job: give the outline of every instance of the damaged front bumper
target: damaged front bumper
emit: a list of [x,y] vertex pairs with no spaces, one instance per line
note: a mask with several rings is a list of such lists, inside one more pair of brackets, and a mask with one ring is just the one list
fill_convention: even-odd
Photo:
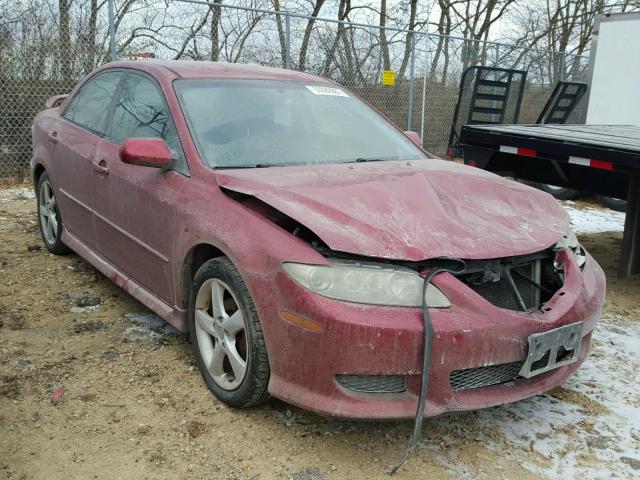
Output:
[[[423,328],[421,309],[361,305],[333,300],[310,293],[281,272],[270,282],[262,276],[249,278],[260,313],[271,366],[270,393],[288,402],[322,414],[349,418],[376,419],[414,417],[419,387]],[[564,382],[586,358],[593,330],[601,312],[605,288],[604,273],[590,256],[581,272],[572,253],[565,251],[557,253],[557,260],[564,264],[565,282],[539,312],[533,313],[503,309],[492,304],[451,274],[439,274],[433,282],[452,302],[451,308],[430,310],[434,328],[428,396],[424,414],[430,416],[452,411],[482,408],[519,400],[540,393]],[[579,346],[571,363],[565,362],[529,378],[523,373],[530,351],[529,336],[578,323]],[[302,323],[291,318],[303,318]]]

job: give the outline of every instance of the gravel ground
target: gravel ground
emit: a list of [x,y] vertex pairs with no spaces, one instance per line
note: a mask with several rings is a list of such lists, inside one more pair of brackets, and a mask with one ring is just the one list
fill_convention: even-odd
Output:
[[[346,478],[387,478],[383,471],[398,460],[407,444],[411,422],[354,422],[326,419],[275,400],[255,410],[235,411],[224,406],[209,394],[196,371],[187,338],[169,327],[74,254],[60,258],[47,253],[41,246],[35,221],[35,202],[29,189],[17,185],[0,187],[0,438],[0,479],[240,478],[312,480]],[[580,224],[580,239],[606,269],[609,283],[605,314],[595,335],[592,357],[566,384],[543,395],[510,405],[426,420],[421,448],[396,477],[409,479],[426,478],[640,478],[640,323],[640,276],[620,280],[614,274],[620,247],[620,217],[581,201],[567,206]]]

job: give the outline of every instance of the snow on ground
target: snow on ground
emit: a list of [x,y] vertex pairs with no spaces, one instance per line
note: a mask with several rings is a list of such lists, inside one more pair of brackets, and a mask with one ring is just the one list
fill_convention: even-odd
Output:
[[6,188],[4,189],[0,189],[0,202],[9,202],[17,200],[22,200],[35,198],[35,191],[31,188]]
[[126,328],[124,335],[124,339],[128,342],[141,342],[150,339],[157,343],[163,343],[164,337],[171,335],[178,335],[179,333],[175,328],[156,315],[150,312],[144,312],[142,313],[124,313],[123,318],[137,325]]
[[586,208],[575,208],[574,202],[568,201],[562,202],[565,210],[570,217],[573,228],[577,234],[594,233],[624,231],[624,226],[625,214],[608,209],[600,209],[588,207]]
[[[595,331],[591,355],[576,373],[558,390],[504,406],[478,411],[472,418],[475,425],[469,429],[469,417],[463,422],[453,422],[449,416],[435,420],[443,425],[453,426],[457,437],[467,431],[497,427],[498,435],[485,435],[481,440],[486,448],[514,460],[535,475],[545,478],[579,478],[589,480],[617,478],[640,478],[640,355],[640,324],[615,317],[604,317]],[[484,478],[481,472],[455,461],[455,449],[450,453],[445,449],[443,463],[457,478]],[[436,449],[434,445],[426,444],[427,448]]]

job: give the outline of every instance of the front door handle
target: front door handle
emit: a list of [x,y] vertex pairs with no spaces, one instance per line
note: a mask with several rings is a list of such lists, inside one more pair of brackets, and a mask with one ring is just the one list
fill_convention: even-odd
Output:
[[51,131],[49,131],[47,135],[50,142],[54,143],[58,143],[58,140],[57,131],[53,130]]
[[101,161],[96,161],[92,162],[92,166],[93,170],[97,172],[101,175],[108,175],[109,171],[107,164],[105,160],[99,160]]

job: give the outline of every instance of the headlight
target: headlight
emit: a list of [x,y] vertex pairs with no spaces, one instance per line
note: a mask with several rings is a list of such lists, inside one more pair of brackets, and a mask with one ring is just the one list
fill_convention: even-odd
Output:
[[570,231],[566,234],[554,245],[553,250],[556,251],[567,249],[572,251],[576,257],[577,264],[582,271],[586,262],[586,252],[581,246],[573,230],[568,230]]
[[[324,266],[294,263],[284,263],[283,267],[286,273],[299,284],[305,288],[317,294],[334,299],[357,303],[378,305],[412,307],[422,307],[423,303],[422,296],[424,279],[414,271],[407,269],[345,262]],[[448,308],[451,304],[447,297],[436,287],[430,284],[426,293],[426,303],[429,308]]]

